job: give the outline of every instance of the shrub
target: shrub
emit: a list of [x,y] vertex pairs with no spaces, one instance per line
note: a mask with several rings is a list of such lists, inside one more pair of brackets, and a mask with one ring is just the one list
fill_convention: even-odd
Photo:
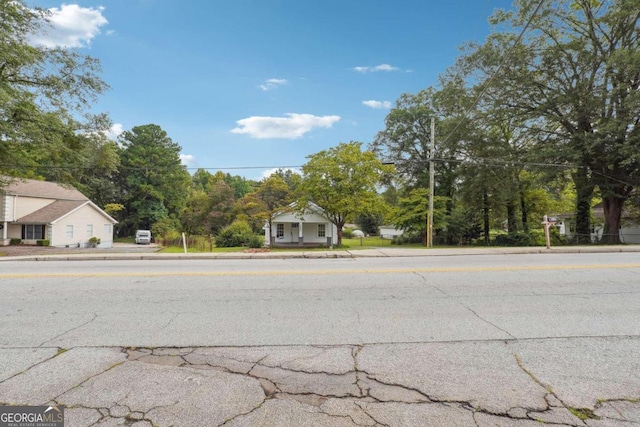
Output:
[[252,235],[247,244],[248,247],[253,248],[260,248],[264,246],[264,242],[263,238],[259,236],[254,234],[255,235]]
[[412,233],[405,233],[401,235],[395,236],[392,238],[391,243],[393,245],[411,244],[420,243],[425,243],[425,237],[424,233],[418,232]]
[[352,239],[354,230],[353,228],[344,228],[342,233],[343,238],[348,239]]
[[162,218],[152,225],[151,230],[152,236],[157,239],[160,238],[166,240],[181,239],[181,234],[178,230],[180,229],[180,225],[178,221],[174,219],[170,218]]
[[91,237],[88,241],[91,246],[94,247],[95,247],[101,243],[101,239],[96,237]]
[[50,240],[46,239],[39,239],[41,240],[37,240],[36,243],[37,246],[50,246]]
[[19,238],[11,238],[10,241],[10,245],[18,245],[22,244],[22,240]]
[[216,238],[216,247],[234,247],[247,246],[255,235],[254,234],[249,224],[240,220],[236,220],[230,225],[222,230]]
[[515,232],[513,233],[497,235],[492,243],[497,246],[536,246],[536,239],[531,234],[523,232]]

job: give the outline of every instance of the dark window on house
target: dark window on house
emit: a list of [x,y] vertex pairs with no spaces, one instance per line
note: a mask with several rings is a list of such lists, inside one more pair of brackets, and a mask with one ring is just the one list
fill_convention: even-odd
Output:
[[278,224],[277,225],[277,232],[276,237],[279,238],[283,238],[284,236],[284,224],[280,224],[282,223]]
[[318,224],[318,237],[325,237],[326,235],[326,233],[325,224]]
[[44,239],[45,229],[45,225],[22,225],[22,239],[27,240],[37,240]]

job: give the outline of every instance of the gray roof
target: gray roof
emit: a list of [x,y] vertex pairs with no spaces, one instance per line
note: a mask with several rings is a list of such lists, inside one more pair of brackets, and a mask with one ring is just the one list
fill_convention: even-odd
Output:
[[49,224],[68,214],[82,205],[89,203],[89,200],[58,200],[36,211],[16,220],[16,223],[27,224]]
[[30,179],[14,178],[0,177],[0,182],[8,182],[5,186],[0,185],[0,191],[10,195],[45,198],[49,199],[68,200],[81,200],[85,201],[90,200],[75,188],[57,183]]

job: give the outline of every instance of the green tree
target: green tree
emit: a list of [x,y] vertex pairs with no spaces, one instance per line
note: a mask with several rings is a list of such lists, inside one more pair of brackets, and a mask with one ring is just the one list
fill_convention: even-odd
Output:
[[186,204],[181,213],[180,218],[183,230],[190,235],[204,235],[210,233],[208,222],[208,217],[210,210],[210,200],[208,194],[203,190],[192,188],[189,192]]
[[210,185],[208,194],[209,200],[209,205],[207,221],[208,230],[210,234],[217,235],[224,228],[228,226],[233,222],[235,215],[235,202],[233,189],[221,179],[216,179],[214,174],[214,179]]
[[236,175],[232,176],[231,174],[227,173],[224,177],[224,182],[232,188],[234,193],[234,197],[236,200],[240,199],[254,190],[257,184],[254,180],[249,180],[244,177]]
[[[620,242],[618,230],[623,206],[640,179],[640,90],[640,37],[638,31],[640,16],[640,4],[635,0],[562,0],[541,3],[536,0],[516,0],[516,12],[499,11],[492,18],[492,22],[503,30],[494,32],[483,45],[470,45],[461,63],[469,78],[483,83],[483,90],[496,110],[500,108],[526,122],[532,133],[540,142],[535,150],[549,161],[577,166],[573,175],[577,196],[576,210],[578,234],[589,234],[591,200],[596,185],[602,194],[605,217],[605,239],[612,243]],[[529,27],[524,37],[517,45],[518,34],[527,22]]]
[[179,155],[182,148],[170,139],[164,130],[157,125],[150,124],[135,127],[131,130],[123,132],[119,138],[122,147],[120,176],[124,197],[123,203],[127,213],[126,219],[121,223],[121,229],[130,235],[137,228],[150,230],[155,222],[168,217],[177,218],[182,211],[185,205],[191,181],[191,177],[181,163]]
[[[392,219],[396,227],[403,230],[409,234],[414,234],[421,233],[426,235],[426,223],[429,210],[428,199],[429,201],[429,189],[419,188],[411,190],[407,197],[401,197],[398,206]],[[433,226],[434,230],[445,229],[447,222],[446,205],[447,199],[441,196],[434,196],[434,219]]]
[[68,154],[73,154],[80,145],[81,135],[77,135],[78,124],[73,117],[81,117],[86,114],[97,95],[107,89],[107,85],[98,77],[100,66],[96,59],[81,54],[77,51],[57,47],[53,48],[29,44],[30,35],[43,32],[49,12],[38,8],[31,8],[22,0],[0,0],[0,156],[3,160],[0,173],[11,175],[27,175],[24,166],[39,166],[43,160],[47,163],[51,161],[60,163],[69,161]]
[[379,198],[375,187],[384,180],[386,175],[391,175],[394,171],[394,167],[390,165],[383,165],[373,152],[361,150],[361,142],[353,142],[347,143],[341,143],[337,146],[308,156],[309,161],[302,166],[303,178],[300,188],[301,195],[298,206],[306,206],[307,202],[312,201],[322,208],[329,219],[338,228],[338,246],[342,245],[342,229],[347,220],[353,220],[359,214],[368,213],[372,214],[380,211]]
[[283,169],[281,168],[277,170],[272,174],[278,175],[288,186],[291,193],[294,194],[296,193],[300,185],[302,180],[302,176],[297,172],[291,169]]
[[269,242],[271,248],[275,247],[275,235],[272,224],[273,216],[276,212],[282,209],[291,202],[292,195],[289,187],[279,174],[273,174],[263,180],[256,192],[257,197],[262,203],[265,209],[263,218],[267,221],[270,232],[271,241]]

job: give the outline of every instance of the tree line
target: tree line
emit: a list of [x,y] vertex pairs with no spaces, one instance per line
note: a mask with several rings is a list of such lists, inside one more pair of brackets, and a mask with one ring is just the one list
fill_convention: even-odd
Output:
[[[23,1],[0,0],[0,175],[32,177],[72,184],[119,220],[118,233],[129,236],[138,228],[149,228],[164,236],[179,233],[215,236],[238,220],[258,234],[277,212],[293,202],[318,204],[339,228],[353,220],[372,233],[381,223],[393,224],[416,236],[424,235],[429,191],[429,162],[436,164],[434,227],[439,243],[460,244],[475,241],[490,245],[496,230],[507,230],[507,238],[525,244],[532,231],[539,228],[543,214],[572,214],[575,218],[575,238],[582,243],[590,241],[594,219],[591,208],[600,202],[604,212],[603,241],[618,244],[623,215],[633,217],[639,206],[637,187],[640,176],[640,5],[636,0],[515,0],[512,10],[495,12],[490,19],[494,29],[483,43],[467,43],[455,63],[442,73],[437,86],[401,95],[385,119],[384,128],[368,143],[348,141],[309,156],[300,174],[283,169],[260,181],[199,169],[192,176],[180,162],[180,148],[159,125],[139,125],[121,134],[116,143],[105,136],[112,123],[106,114],[88,115],[93,100],[109,87],[100,77],[99,61],[72,50],[29,45],[27,39],[48,16],[45,10],[28,8]],[[435,152],[431,152],[430,119],[436,119]]]

